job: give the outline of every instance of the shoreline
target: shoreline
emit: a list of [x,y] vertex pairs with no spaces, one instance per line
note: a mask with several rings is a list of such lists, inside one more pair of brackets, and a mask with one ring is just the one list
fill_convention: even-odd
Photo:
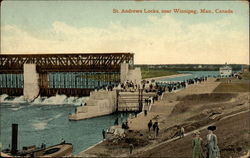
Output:
[[158,77],[148,78],[142,79],[145,80],[157,80],[161,79],[170,78],[180,77],[192,75],[193,74],[176,74],[176,75],[162,76]]
[[[210,79],[206,82],[189,86],[185,89],[182,89],[177,92],[169,94],[164,95],[161,100],[157,101],[152,107],[152,111],[149,112],[147,117],[143,116],[137,116],[137,120],[132,120],[132,125],[129,120],[129,125],[133,131],[138,131],[138,130],[146,136],[147,124],[148,120],[155,115],[159,115],[159,120],[158,120],[161,125],[161,129],[165,132],[156,139],[150,141],[148,145],[140,147],[134,150],[132,155],[129,155],[127,152],[128,148],[121,148],[114,146],[114,149],[110,150],[111,149],[105,147],[107,143],[102,143],[100,142],[92,146],[89,150],[87,149],[77,154],[77,156],[101,156],[99,155],[122,157],[127,156],[138,156],[137,153],[148,151],[158,146],[157,144],[164,144],[170,142],[174,139],[167,138],[170,136],[172,138],[171,133],[173,128],[173,133],[177,125],[185,125],[187,128],[187,135],[192,134],[193,129],[191,129],[192,125],[196,127],[196,124],[188,124],[187,119],[192,118],[198,123],[200,119],[196,120],[194,116],[199,116],[200,114],[193,113],[193,115],[189,115],[175,112],[181,111],[181,105],[179,105],[173,110],[177,117],[177,121],[174,121],[172,116],[170,116],[174,107],[180,102],[176,100],[179,96],[180,99],[188,95],[196,95],[193,97],[199,97],[201,94],[201,101],[205,99],[205,101],[208,99],[209,102],[214,101],[214,105],[211,107],[210,105],[209,107],[216,111],[221,111],[222,109],[222,114],[217,114],[209,119],[210,117],[208,113],[207,118],[208,123],[200,122],[202,126],[198,125],[196,129],[202,129],[206,127],[211,124],[215,123],[220,120],[228,119],[228,116],[247,112],[242,111],[246,105],[240,106],[239,102],[239,98],[234,101],[226,101],[223,95],[222,98],[223,100],[220,101],[223,106],[228,106],[228,108],[224,109],[219,108],[215,105],[218,104],[216,99],[217,93],[213,95],[208,94],[213,93],[215,89],[221,82],[215,82],[215,79]],[[189,104],[194,106],[194,110],[197,110],[199,103],[194,102]],[[190,75],[188,74],[181,74],[177,75],[172,75],[167,77],[179,76]],[[233,104],[234,106],[233,108],[229,108],[228,104]],[[206,104],[203,108],[206,112]],[[166,78],[164,76],[156,78]],[[242,97],[246,94],[241,94]],[[196,102],[196,99],[192,100]],[[204,95],[209,95],[205,97]],[[125,144],[120,144],[123,146]],[[130,136],[134,137],[133,135]],[[212,99],[207,98],[208,97]]]
[[105,140],[106,139],[102,140],[96,143],[84,150],[72,156],[75,157],[83,157],[79,155],[82,153],[85,153],[86,151],[91,149],[105,141]]
[[[130,156],[136,156],[142,152],[150,151],[151,150],[166,144],[180,139],[179,137],[175,137],[175,138],[170,139],[160,142],[156,144],[152,144],[147,147],[144,147],[147,149],[139,149],[136,151],[131,155]],[[185,137],[188,136],[192,135],[194,132],[195,131],[200,131],[204,130],[209,126],[214,125],[219,122],[214,122],[209,124],[198,128],[198,129],[193,130],[186,133],[185,132]],[[221,118],[219,121],[221,121],[238,115],[248,113],[250,112],[250,110],[245,110],[247,111],[242,111],[232,114],[226,116]],[[124,154],[126,155],[121,155],[118,157],[122,157],[129,156],[129,155]]]
[[[85,157],[98,156],[96,155],[88,154],[87,152],[91,149],[92,149],[97,147],[98,149],[98,144],[99,146],[102,142],[103,144],[105,140],[102,140],[100,141],[95,144],[94,144],[88,148],[80,152],[73,156],[80,157]],[[178,74],[176,75],[165,76],[159,77],[154,77],[157,78],[171,78],[190,75],[192,74]],[[178,93],[186,89],[179,89],[178,90],[171,92],[173,93],[177,93],[178,91]],[[151,145],[146,146],[146,148],[150,148],[155,147],[155,144],[151,144]],[[117,156],[119,157],[124,156],[122,153],[121,155]],[[154,105],[153,103],[152,108]],[[197,85],[196,83],[195,86]],[[168,139],[167,141],[169,141]],[[166,142],[165,140],[164,142]],[[163,143],[162,141],[161,143]],[[127,154],[126,156],[128,156]]]

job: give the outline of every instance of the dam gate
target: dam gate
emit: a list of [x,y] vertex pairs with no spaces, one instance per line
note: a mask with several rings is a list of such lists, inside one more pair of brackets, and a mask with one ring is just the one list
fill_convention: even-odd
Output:
[[130,65],[134,64],[134,53],[81,53],[77,54],[31,54],[19,55],[15,54],[7,55],[0,55],[0,94],[7,94],[13,96],[18,96],[23,95],[24,81],[24,64],[35,64],[38,75],[39,91],[40,96],[52,96],[58,94],[64,94],[68,96],[85,96],[89,95],[92,90],[96,89],[100,89],[109,86],[115,86],[119,84],[120,80],[120,67],[122,63],[127,63]]

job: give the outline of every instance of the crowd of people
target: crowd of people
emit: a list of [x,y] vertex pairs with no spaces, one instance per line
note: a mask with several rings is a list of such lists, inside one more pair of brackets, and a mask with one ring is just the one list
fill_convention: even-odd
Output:
[[132,89],[137,90],[135,89],[139,88],[139,85],[133,82],[134,81],[129,81],[127,80],[126,82],[121,84],[121,88],[125,90],[128,89]]
[[188,79],[184,81],[168,82],[163,82],[165,81],[159,82],[156,83],[156,87],[162,87],[161,91],[166,91],[171,92],[178,89],[185,88],[186,88],[187,85],[190,85],[203,82],[206,81],[207,81],[207,77],[203,77],[205,76],[201,77],[196,77],[192,79]]
[[[155,101],[159,99],[157,98],[162,95],[165,92],[171,92],[182,88],[186,88],[186,86],[199,83],[206,81],[207,81],[207,77],[194,77],[196,78],[185,80],[186,81],[170,82],[157,82],[153,80],[149,81],[145,81],[145,80],[140,84],[133,83],[132,81],[127,81],[124,83],[119,84],[116,88],[120,89],[124,91],[135,91],[142,88],[145,93],[152,92],[156,92],[157,95],[153,97],[147,98],[144,101],[146,105],[149,105]],[[199,131],[195,132],[195,136],[192,141],[193,153],[193,158],[199,158],[203,157],[210,158],[218,158],[219,156],[219,149],[217,145],[217,139],[216,135],[214,135],[212,131],[216,129],[217,128],[212,126],[208,128],[209,132],[209,134],[207,137],[207,148],[206,157],[203,152],[202,147],[202,140]],[[160,130],[158,121],[153,122],[151,119],[148,123],[148,132],[153,132],[155,136],[155,138],[159,136],[159,132]],[[179,134],[180,138],[184,138],[184,132],[185,132],[183,127],[180,127],[179,132]],[[121,128],[125,130],[129,128],[128,123],[127,121],[121,124]],[[133,148],[134,150],[134,146],[130,144],[129,147],[130,153],[131,155]],[[115,118],[114,126],[119,124],[118,119],[119,118]],[[106,90],[113,90],[113,86],[109,87],[108,86]],[[102,131],[103,137],[104,140],[105,138],[105,130]],[[147,110],[144,109],[144,116],[147,116]]]
[[136,91],[140,89],[144,89],[142,90],[146,92],[157,92],[158,95],[160,95],[164,92],[166,91],[171,92],[182,88],[186,88],[187,85],[196,84],[196,83],[200,83],[207,80],[207,77],[205,76],[201,76],[203,77],[197,77],[183,81],[178,81],[174,82],[164,81],[156,82],[155,80],[147,81],[149,80],[144,80],[139,84],[135,82],[131,81],[128,80],[123,83],[117,84],[104,85],[100,87],[96,87],[95,89],[96,91],[100,90],[113,91],[113,89],[119,89],[123,91]]

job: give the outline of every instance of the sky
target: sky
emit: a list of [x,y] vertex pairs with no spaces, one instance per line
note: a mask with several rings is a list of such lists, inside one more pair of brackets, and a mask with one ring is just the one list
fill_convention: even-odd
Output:
[[[95,53],[130,52],[135,54],[135,64],[222,64],[226,62],[230,64],[249,64],[249,3],[240,1],[167,1],[71,1],[25,1],[3,1],[1,5],[1,54],[68,53]],[[142,13],[113,13],[114,8],[120,11],[129,9],[134,10],[142,10]],[[216,13],[216,10],[230,10],[234,13]],[[158,10],[160,13],[144,13],[144,10]],[[200,9],[211,10],[212,13],[200,13]],[[175,13],[173,9],[178,9],[185,10],[184,13]],[[161,13],[162,10],[170,10],[172,13]],[[193,10],[197,10],[197,14],[187,13]]]

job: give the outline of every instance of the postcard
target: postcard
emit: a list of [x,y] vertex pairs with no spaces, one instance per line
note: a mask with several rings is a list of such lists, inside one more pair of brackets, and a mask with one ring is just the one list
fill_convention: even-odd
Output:
[[0,63],[0,117],[1,121],[0,136],[0,145],[1,157],[108,157],[190,157],[197,158],[206,157],[210,158],[229,157],[249,157],[250,152],[249,141],[249,1],[178,1],[148,0],[113,1],[107,0],[83,1],[16,1],[2,0],[1,5],[1,40]]

